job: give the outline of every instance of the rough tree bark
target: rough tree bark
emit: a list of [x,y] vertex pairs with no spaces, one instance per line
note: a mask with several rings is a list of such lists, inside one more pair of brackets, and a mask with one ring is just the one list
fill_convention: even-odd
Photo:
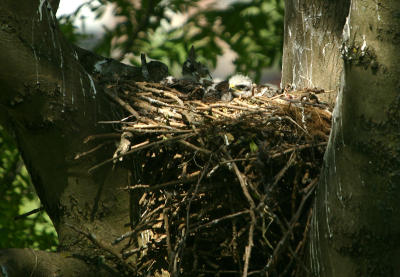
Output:
[[[320,85],[324,88],[333,89],[337,86],[341,74],[341,86],[334,113],[334,122],[315,203],[310,242],[309,246],[310,276],[397,276],[399,271],[399,196],[400,140],[399,85],[400,57],[398,53],[400,38],[399,1],[363,1],[359,0],[345,1],[291,1],[286,1],[287,14],[286,23],[283,80],[298,86]],[[321,22],[328,22],[332,20],[337,23],[313,25],[317,18]],[[330,52],[326,52],[325,45],[331,45]],[[295,18],[301,27],[294,28]],[[300,7],[314,7],[307,11]]]

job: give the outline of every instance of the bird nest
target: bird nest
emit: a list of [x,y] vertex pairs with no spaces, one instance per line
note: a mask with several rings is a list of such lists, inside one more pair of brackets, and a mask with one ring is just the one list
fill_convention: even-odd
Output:
[[330,129],[331,113],[322,105],[303,96],[314,92],[310,90],[283,93],[271,98],[261,96],[244,99],[236,98],[229,102],[205,102],[200,99],[201,85],[182,88],[153,83],[127,81],[116,85],[108,85],[107,92],[110,98],[126,110],[127,116],[120,121],[106,122],[115,124],[121,139],[113,157],[95,166],[91,170],[111,162],[131,167],[133,184],[124,188],[135,200],[131,208],[131,230],[115,239],[114,244],[124,245],[120,258],[130,271],[138,276],[250,276],[304,276],[305,265],[301,262],[303,256],[312,213],[310,205],[318,179]]

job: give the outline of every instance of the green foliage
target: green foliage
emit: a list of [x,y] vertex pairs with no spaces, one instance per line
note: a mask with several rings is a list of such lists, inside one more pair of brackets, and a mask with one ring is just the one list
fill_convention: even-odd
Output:
[[4,130],[0,125],[0,211],[0,248],[8,248],[15,247],[22,248],[27,247],[37,249],[50,249],[55,250],[57,243],[56,233],[47,215],[43,212],[38,213],[22,219],[14,220],[15,216],[29,211],[39,207],[40,202],[35,193],[29,176],[24,166],[17,149],[12,139]]
[[[150,58],[159,60],[167,64],[175,76],[180,70],[180,66],[186,58],[189,48],[194,45],[201,62],[208,64],[210,68],[215,67],[217,60],[217,56],[222,54],[222,44],[228,45],[238,55],[234,63],[238,71],[251,75],[258,81],[264,68],[279,64],[281,60],[283,39],[283,0],[224,1],[215,1],[207,6],[200,6],[201,1],[177,0],[141,0],[137,1],[121,0],[90,0],[83,4],[91,8],[99,18],[103,16],[105,4],[114,4],[113,13],[117,20],[114,27],[106,30],[104,35],[94,50],[101,55],[110,56],[122,60],[126,54],[132,53],[131,63],[137,65],[140,61],[139,57],[141,52],[146,53]],[[175,17],[180,17],[183,21],[183,26],[174,27],[170,24]],[[79,10],[72,15],[71,20],[79,16]]]
[[[233,51],[237,54],[237,59],[233,62],[236,66],[236,70],[253,76],[256,80],[260,79],[262,69],[273,65],[281,61],[283,40],[283,2],[279,0],[257,0],[253,1],[236,1],[225,8],[217,8],[198,13],[189,20],[186,29],[198,29],[197,33],[190,39],[194,41],[206,41],[205,48],[211,46],[212,52],[217,52],[218,46],[218,39],[222,40],[228,44]],[[202,53],[207,58],[207,52]],[[211,53],[208,58],[213,58]]]
[[71,42],[75,44],[79,42],[80,40],[85,39],[92,36],[87,34],[79,32],[79,29],[75,26],[71,15],[66,15],[68,16],[63,16],[58,19],[60,28],[65,37]]

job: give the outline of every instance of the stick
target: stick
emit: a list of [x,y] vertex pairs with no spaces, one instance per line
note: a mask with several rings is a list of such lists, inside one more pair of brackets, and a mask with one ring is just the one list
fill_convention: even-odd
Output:
[[122,129],[127,131],[139,133],[152,133],[165,134],[182,133],[190,133],[194,131],[190,130],[156,130],[140,129],[128,127],[123,127]]
[[22,218],[28,217],[28,216],[39,212],[44,210],[44,207],[42,206],[38,208],[37,208],[23,214],[15,216],[14,219],[15,220],[24,219]]
[[311,188],[310,188],[306,195],[304,195],[298,209],[296,213],[292,218],[287,231],[282,238],[278,243],[272,255],[267,264],[264,268],[264,272],[268,272],[268,268],[272,268],[271,267],[275,261],[276,258],[280,252],[282,247],[285,245],[287,239],[292,232],[293,226],[297,223],[300,216],[303,208],[305,204],[308,199],[312,194],[313,193],[316,186],[315,185]]
[[75,155],[74,159],[76,160],[81,158],[96,151],[101,148],[107,144],[109,143],[103,143],[101,144],[100,144],[93,148],[85,152],[82,152]]
[[208,155],[211,155],[212,153],[212,151],[199,147],[184,140],[181,140],[178,142],[186,146],[195,150],[195,151],[202,152]]
[[292,165],[295,159],[295,151],[293,151],[288,161],[285,166],[281,169],[275,177],[274,180],[273,184],[270,187],[270,192],[280,180],[286,172]]
[[120,139],[120,134],[114,133],[104,133],[106,134],[91,135],[87,137],[83,140],[83,144],[84,142],[85,144],[93,140],[102,139]]
[[76,232],[82,234],[94,244],[101,249],[102,249],[110,254],[119,260],[119,262],[134,272],[136,272],[135,268],[124,260],[122,256],[112,248],[107,246],[105,243],[97,239],[95,235],[91,233],[81,230],[74,226],[70,224],[66,223],[66,227],[67,226]]
[[198,226],[195,228],[190,230],[190,232],[196,232],[201,229],[210,227],[213,225],[217,224],[222,221],[225,220],[229,219],[245,214],[250,213],[250,211],[249,210],[245,210],[236,213],[224,216],[213,220],[209,222],[202,225]]
[[[250,209],[249,211],[251,220],[250,225],[248,237],[248,243],[246,247],[245,248],[245,261],[242,275],[243,277],[247,277],[248,273],[249,263],[251,255],[251,251],[254,244],[253,241],[253,236],[256,223],[256,218],[254,210],[256,209],[256,207],[255,203],[250,194],[247,188],[247,186],[246,182],[238,168],[235,162],[232,162],[232,166],[240,183],[243,193],[248,201],[250,205]],[[232,158],[228,152],[225,148],[226,147],[222,148],[222,150],[227,157],[228,159],[232,160]]]
[[120,154],[112,158],[106,160],[92,167],[88,170],[88,173],[90,173],[102,166],[103,166],[115,160],[141,150],[151,147],[161,144],[168,143],[178,140],[189,138],[195,136],[195,134],[186,134],[178,136],[177,136],[153,142],[133,149],[126,152],[127,153]]

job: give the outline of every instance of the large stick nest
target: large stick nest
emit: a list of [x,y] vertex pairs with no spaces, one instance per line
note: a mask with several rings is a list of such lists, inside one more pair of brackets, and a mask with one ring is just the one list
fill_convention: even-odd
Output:
[[128,112],[128,116],[117,122],[113,122],[122,138],[113,157],[91,170],[111,161],[118,165],[131,166],[133,179],[131,186],[124,188],[131,196],[131,230],[115,239],[114,244],[125,244],[120,255],[133,273],[142,276],[303,276],[306,267],[302,261],[311,217],[311,201],[318,178],[330,127],[331,113],[318,104],[309,103],[307,98],[301,99],[291,96],[304,95],[304,91],[287,93],[270,98],[260,96],[247,99],[235,99],[230,102],[202,102],[198,97],[200,88],[195,86],[183,92],[157,83],[126,82],[108,87],[108,95]]

